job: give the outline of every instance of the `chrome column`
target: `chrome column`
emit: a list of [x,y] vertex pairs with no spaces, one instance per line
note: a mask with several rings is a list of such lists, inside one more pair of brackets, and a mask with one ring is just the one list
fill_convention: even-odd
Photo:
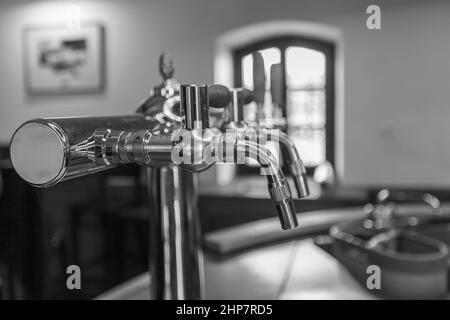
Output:
[[170,165],[157,168],[148,168],[148,180],[151,185],[150,190],[153,208],[150,217],[150,238],[149,269],[151,280],[151,299],[175,299],[179,300],[190,299],[204,299],[204,283],[203,258],[200,246],[200,232],[197,208],[197,176],[176,166]]
[[[154,214],[150,214],[150,259],[151,295],[152,299],[174,299],[179,300],[204,298],[204,271],[201,244],[200,220],[198,210],[198,203],[196,165],[190,166],[191,171],[183,169],[170,163],[160,167],[148,169],[148,180],[151,185]],[[209,127],[208,99],[207,87],[203,85],[183,85],[180,89],[180,107],[183,128],[187,130],[201,130]]]

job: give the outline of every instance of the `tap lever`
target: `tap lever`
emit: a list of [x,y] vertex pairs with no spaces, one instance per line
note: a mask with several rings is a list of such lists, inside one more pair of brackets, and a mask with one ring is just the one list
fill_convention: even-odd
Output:
[[272,64],[270,70],[270,90],[273,104],[278,107],[281,107],[283,103],[283,93],[285,89],[284,77],[284,73],[283,66],[280,64]]
[[225,108],[230,102],[230,90],[225,86],[219,84],[215,84],[208,87],[208,92],[209,104],[211,107],[218,108]]
[[173,78],[174,72],[174,63],[173,59],[170,55],[165,52],[164,52],[160,54],[158,66],[160,74],[164,80],[171,79]]
[[246,88],[241,88],[243,89],[244,103],[244,104],[248,104],[255,101],[255,97],[254,93],[250,90]]
[[[218,84],[217,84],[208,87],[209,106],[216,108],[223,108],[227,107],[230,102],[232,102],[232,93],[226,86]],[[245,88],[239,88],[239,90],[242,90],[242,94],[243,104],[248,104],[254,101],[254,96],[253,92]]]
[[255,52],[252,54],[253,60],[253,75],[254,87],[253,91],[254,97],[254,101],[258,104],[264,104],[265,99],[266,85],[266,80],[265,69],[264,58],[260,52]]

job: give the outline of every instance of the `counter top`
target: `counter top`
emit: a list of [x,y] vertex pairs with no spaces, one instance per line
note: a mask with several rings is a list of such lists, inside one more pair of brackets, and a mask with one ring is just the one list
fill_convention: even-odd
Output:
[[[339,264],[335,259],[314,245],[311,239],[306,239],[272,246],[256,250],[222,261],[217,261],[207,256],[205,258],[206,288],[206,299],[273,299],[277,296],[281,299],[375,299],[375,297],[357,283],[344,267]],[[96,299],[149,299],[149,274],[143,274],[101,295]],[[277,294],[281,285],[284,273],[290,261],[292,263],[291,272],[284,292]]]
[[[315,245],[311,238],[298,238],[298,235],[291,234],[291,239],[285,237],[286,231],[279,231],[278,220],[273,218],[257,222],[210,233],[206,239],[225,251],[232,251],[246,241],[253,241],[265,245],[233,255],[225,255],[219,260],[209,254],[205,255],[206,299],[273,299],[277,297],[281,299],[377,299],[367,289],[363,288],[337,260]],[[344,208],[338,209],[309,212],[304,214],[305,228],[317,228],[318,224],[321,228],[330,223],[337,223],[336,219],[343,220],[362,218],[364,213],[360,208]],[[149,274],[143,274],[101,295],[98,299],[149,299]],[[431,214],[430,208],[422,204],[406,204],[397,206],[397,212],[399,216],[413,215],[418,216]],[[287,265],[292,265],[285,290],[280,294],[276,294],[279,290]],[[450,203],[442,203],[443,214],[450,214]],[[282,237],[283,243],[274,244],[278,237]],[[303,232],[300,228],[294,232]],[[272,245],[268,245],[267,238]]]

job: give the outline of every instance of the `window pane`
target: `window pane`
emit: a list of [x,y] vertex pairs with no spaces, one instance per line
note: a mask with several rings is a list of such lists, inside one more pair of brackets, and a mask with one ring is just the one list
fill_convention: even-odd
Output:
[[289,47],[286,51],[286,81],[288,90],[287,93],[287,111],[288,133],[293,139],[301,154],[306,166],[316,166],[322,163],[325,159],[326,138],[325,136],[326,114],[325,101],[325,83],[326,61],[325,56],[322,52],[302,47]]
[[316,128],[325,126],[325,90],[288,90],[287,95],[288,112],[287,114],[288,126],[310,126]]
[[301,155],[305,165],[308,166],[317,166],[325,161],[325,129],[312,130],[306,129],[287,130],[289,135],[293,140]]
[[325,56],[322,52],[302,47],[289,47],[286,51],[286,68],[287,78],[286,80],[288,88],[323,88],[325,85],[325,62],[326,64]]
[[[298,148],[306,165],[314,167],[326,161],[326,94],[325,90],[326,72],[326,57],[323,52],[298,46],[291,46],[282,52],[276,47],[259,50],[264,60],[266,77],[266,94],[264,106],[264,118],[261,123],[271,127],[282,124],[281,108],[277,108],[272,105],[272,98],[270,92],[270,70],[272,65],[281,63],[281,53],[286,57],[285,63],[286,81],[287,90],[286,95],[286,102],[287,126],[287,132]],[[242,57],[242,85],[253,90],[253,59],[251,54]],[[247,122],[256,121],[256,103],[245,106],[244,118]]]

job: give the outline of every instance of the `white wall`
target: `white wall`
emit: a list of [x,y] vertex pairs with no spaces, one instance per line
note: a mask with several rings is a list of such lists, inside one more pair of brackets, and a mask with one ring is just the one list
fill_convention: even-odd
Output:
[[[149,88],[160,81],[156,68],[158,55],[163,49],[172,54],[176,60],[177,78],[183,82],[213,82],[214,42],[218,35],[237,27],[266,20],[295,19],[327,24],[341,28],[344,37],[345,63],[344,157],[344,183],[371,185],[398,184],[440,186],[450,186],[450,134],[448,96],[450,89],[450,4],[445,1],[414,0],[380,1],[350,0],[336,1],[314,0],[285,0],[271,1],[241,0],[213,1],[209,0],[99,1],[8,1],[0,2],[0,142],[8,142],[13,130],[22,122],[30,118],[49,116],[120,114],[132,112],[139,100],[147,94]],[[47,97],[32,97],[25,94],[23,77],[21,32],[24,25],[59,22],[67,5],[75,3],[81,7],[83,19],[102,22],[106,26],[107,78],[106,92],[100,94]],[[366,7],[376,2],[382,9],[382,31],[370,31],[365,28]]]

